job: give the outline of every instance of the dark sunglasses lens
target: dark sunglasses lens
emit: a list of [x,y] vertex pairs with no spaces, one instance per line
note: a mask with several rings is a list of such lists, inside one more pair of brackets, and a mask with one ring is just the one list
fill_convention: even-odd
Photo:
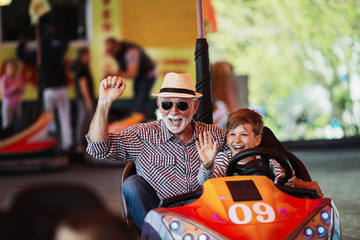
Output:
[[173,107],[173,103],[168,101],[164,101],[163,103],[162,101],[162,107],[164,110],[168,110],[171,109],[172,105]]
[[184,111],[188,109],[188,103],[184,102],[178,102],[177,101],[176,106],[179,110]]

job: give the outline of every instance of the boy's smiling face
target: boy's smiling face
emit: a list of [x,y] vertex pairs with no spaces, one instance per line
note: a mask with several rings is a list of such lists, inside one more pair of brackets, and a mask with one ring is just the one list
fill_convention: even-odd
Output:
[[238,125],[235,129],[228,130],[227,137],[227,143],[229,146],[231,150],[233,156],[240,152],[244,151],[246,149],[253,148],[259,145],[261,141],[261,135],[255,135],[254,133],[252,124],[248,123]]

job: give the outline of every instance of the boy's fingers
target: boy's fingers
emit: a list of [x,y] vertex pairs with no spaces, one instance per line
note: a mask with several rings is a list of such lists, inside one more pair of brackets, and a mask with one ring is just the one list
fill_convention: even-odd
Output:
[[292,187],[294,187],[294,183],[285,183],[285,186]]
[[288,183],[293,182],[294,182],[296,178],[296,176],[294,176],[290,178],[287,182],[290,182]]

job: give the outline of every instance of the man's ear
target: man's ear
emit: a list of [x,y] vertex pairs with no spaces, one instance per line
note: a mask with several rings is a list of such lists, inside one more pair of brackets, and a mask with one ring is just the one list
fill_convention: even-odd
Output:
[[199,106],[200,102],[197,98],[195,101],[194,99],[194,114],[195,114]]
[[157,97],[157,102],[156,100],[157,106],[160,110],[161,109],[160,106],[160,102],[158,98]]
[[260,144],[262,139],[262,135],[257,135],[255,138],[255,144],[254,144],[256,147]]

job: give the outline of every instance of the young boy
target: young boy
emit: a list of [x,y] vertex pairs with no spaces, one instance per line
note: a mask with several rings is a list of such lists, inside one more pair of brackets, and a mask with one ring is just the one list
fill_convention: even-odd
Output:
[[[223,152],[216,153],[217,146],[217,142],[213,143],[212,141],[211,134],[207,132],[199,135],[199,140],[196,142],[198,151],[202,162],[198,177],[199,184],[203,184],[208,178],[225,176],[228,163],[232,157],[246,149],[253,148],[259,145],[261,141],[264,126],[263,117],[255,111],[247,108],[243,108],[231,113],[227,121],[227,143],[229,146],[230,150]],[[317,183],[318,182],[305,182],[295,177],[294,170],[293,173],[293,177],[288,180],[284,185],[287,186],[314,189],[322,196],[322,193]],[[284,177],[284,173],[279,163],[272,159],[270,161],[275,170],[275,184],[277,184],[280,178]],[[250,156],[240,161],[239,164],[244,164],[256,158],[256,156]]]

